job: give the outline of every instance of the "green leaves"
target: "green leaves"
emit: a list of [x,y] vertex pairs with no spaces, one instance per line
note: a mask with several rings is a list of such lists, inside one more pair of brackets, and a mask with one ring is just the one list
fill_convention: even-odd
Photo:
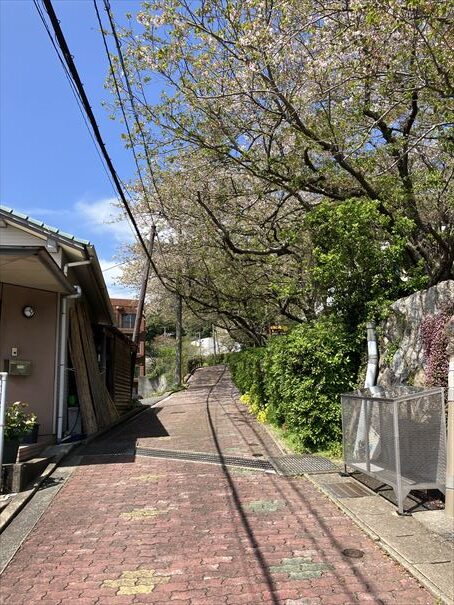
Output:
[[6,409],[5,416],[5,428],[4,430],[5,438],[12,440],[17,440],[31,430],[36,423],[37,419],[36,414],[27,412],[28,404],[18,401],[13,403]]
[[247,392],[256,405],[255,410],[266,410],[267,420],[285,429],[302,450],[318,450],[327,449],[340,440],[341,434],[340,411],[340,394],[352,388],[356,377],[357,357],[356,344],[341,322],[333,317],[322,317],[315,321],[295,327],[288,335],[276,337],[270,340],[265,348],[246,350],[229,356],[229,363],[234,380],[241,392]]

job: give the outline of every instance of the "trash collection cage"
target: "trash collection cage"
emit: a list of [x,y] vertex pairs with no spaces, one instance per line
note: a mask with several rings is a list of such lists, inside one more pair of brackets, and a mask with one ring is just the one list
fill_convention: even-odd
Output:
[[403,513],[403,502],[412,489],[438,489],[445,492],[446,464],[446,431],[443,388],[438,388],[425,390],[417,387],[396,386],[387,388],[381,387],[373,387],[342,395],[343,452],[345,465],[372,476],[394,488],[398,502],[399,512]]

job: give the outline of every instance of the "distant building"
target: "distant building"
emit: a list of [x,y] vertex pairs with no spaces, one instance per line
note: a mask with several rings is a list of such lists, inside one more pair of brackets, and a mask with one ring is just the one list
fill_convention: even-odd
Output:
[[[137,313],[138,301],[133,299],[129,299],[111,298],[111,303],[114,310],[115,322],[117,327],[123,334],[132,339],[135,322]],[[145,376],[145,350],[146,330],[145,319],[143,315],[140,322],[139,337],[134,377],[134,383],[133,390],[136,395],[138,392],[138,378]]]

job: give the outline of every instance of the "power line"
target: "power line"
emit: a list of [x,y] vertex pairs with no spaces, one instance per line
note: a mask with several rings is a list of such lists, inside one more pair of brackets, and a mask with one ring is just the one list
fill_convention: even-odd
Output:
[[101,162],[101,164],[115,193],[116,191],[115,187],[110,175],[107,170],[101,155],[89,126],[85,115],[82,108],[81,101],[71,77],[57,46],[40,7],[37,0],[33,0],[34,4],[52,45],[65,74],[65,76],[70,86],[73,95],[76,101],[78,108],[88,132],[94,144],[96,152]]
[[133,226],[138,239],[146,255],[149,259],[153,267],[153,261],[141,234],[135,218],[129,205],[119,179],[101,136],[100,131],[73,59],[67,43],[52,5],[51,0],[43,0],[43,3],[49,16],[50,21],[67,67],[93,131],[94,136],[109,170],[122,203]]
[[151,206],[148,198],[137,155],[135,149],[131,131],[129,125],[124,105],[119,88],[117,78],[109,51],[105,33],[97,5],[96,0],[93,0],[95,10],[103,41],[105,51],[108,59],[110,70],[121,111],[125,124],[129,140],[131,144],[131,149],[138,172],[139,179],[141,183],[144,197],[146,202],[154,225]]
[[154,171],[152,167],[152,163],[147,144],[145,134],[143,130],[142,125],[139,119],[138,112],[135,104],[134,97],[126,66],[121,48],[121,44],[117,33],[114,20],[110,8],[110,4],[108,0],[104,0],[105,9],[108,16],[110,25],[115,42],[120,63],[126,84],[131,107],[134,117],[136,126],[140,134],[142,141],[144,152],[148,167],[151,179],[157,195],[160,199],[160,194],[154,175]]
[[[105,33],[96,0],[93,0],[95,11],[102,35],[105,51],[108,59],[116,94],[125,124],[136,166],[144,197],[148,207],[152,224],[154,229],[155,235],[164,263],[167,269],[167,263],[156,225],[145,185],[139,160],[135,151],[135,145],[129,125],[124,104],[120,91],[117,78],[110,55]],[[122,51],[121,45],[110,9],[110,5],[108,1],[104,0],[105,10],[108,16],[112,34],[115,40],[117,52],[128,92],[129,100],[136,126],[141,136],[145,155],[151,179],[157,196],[162,207],[162,201],[154,174],[145,136],[134,101],[134,97]]]

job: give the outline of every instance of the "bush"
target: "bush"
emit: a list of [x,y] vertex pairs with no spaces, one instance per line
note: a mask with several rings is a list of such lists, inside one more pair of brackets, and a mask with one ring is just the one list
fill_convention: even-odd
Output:
[[446,327],[454,313],[454,304],[445,306],[438,314],[426,316],[422,321],[420,329],[426,366],[425,371],[426,379],[425,381],[427,386],[442,386],[447,388],[448,382],[449,357],[447,351],[449,341]]
[[229,354],[228,361],[233,379],[240,392],[249,396],[250,407],[251,406],[258,411],[266,409],[265,383],[265,377],[263,369],[263,362],[266,352],[266,348],[256,348],[252,349],[248,349],[238,352]]
[[340,394],[353,388],[358,364],[355,341],[346,331],[342,323],[331,317],[296,326],[288,335],[275,337],[264,348],[247,350],[229,355],[229,363],[234,381],[242,393],[247,393],[249,406],[257,415],[265,409],[267,420],[289,432],[300,449],[312,451],[332,448],[341,438]]
[[[175,381],[176,343],[175,338],[162,335],[155,337],[150,346],[151,360],[151,364],[147,372],[147,377],[151,380],[157,379],[161,376],[165,376],[168,386],[173,385]],[[188,338],[184,338],[182,349],[182,371],[183,377],[188,371],[188,364],[194,353],[195,348],[191,344]]]
[[226,361],[228,354],[222,353],[212,354],[204,356],[197,356],[189,358],[187,364],[187,369],[188,373],[192,373],[196,369],[200,367],[205,367],[217,365],[226,363]]
[[4,424],[4,438],[10,440],[18,440],[26,434],[33,428],[37,421],[35,413],[27,412],[28,404],[18,401],[11,404],[6,410]]

